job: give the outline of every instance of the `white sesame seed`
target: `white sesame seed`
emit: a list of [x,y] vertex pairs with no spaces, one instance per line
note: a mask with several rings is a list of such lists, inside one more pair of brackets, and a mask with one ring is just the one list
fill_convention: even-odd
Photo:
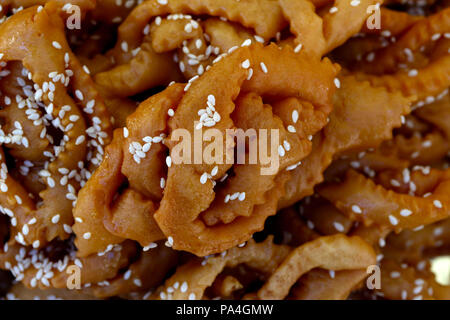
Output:
[[400,215],[406,217],[412,214],[412,211],[408,209],[403,209],[400,211]]
[[338,8],[333,6],[333,7],[330,8],[329,13],[332,13],[330,14],[337,12],[338,10]]
[[442,203],[438,200],[434,200],[433,203],[433,205],[437,208],[442,208]]
[[292,113],[292,119],[293,123],[297,123],[297,122],[299,118],[299,114],[297,110],[293,110]]
[[268,70],[264,62],[261,62],[260,65],[262,71],[266,74],[268,73]]
[[128,52],[128,43],[125,41],[124,40],[121,44],[121,47],[122,51],[127,52]]
[[84,69],[85,73],[90,74],[90,72],[89,68],[85,65],[83,65],[83,71]]
[[79,90],[77,89],[75,92],[76,97],[80,100],[83,100],[84,96],[83,98],[83,93]]
[[80,136],[79,136],[76,140],[75,144],[78,145],[79,145],[85,141],[85,137],[86,136],[82,135]]
[[408,76],[410,77],[414,77],[418,75],[418,71],[416,69],[412,69],[408,71]]
[[23,228],[22,226],[22,231],[23,235],[28,235],[29,232],[29,228],[27,224],[24,224]]
[[62,47],[59,42],[55,41],[53,41],[52,44],[53,47],[57,49],[61,49]]
[[352,205],[352,206],[351,208],[354,213],[361,214],[362,212],[361,208],[357,205]]
[[391,215],[389,215],[389,220],[391,224],[395,226],[396,225],[398,224],[398,220],[395,216]]
[[249,59],[246,59],[246,60],[242,62],[241,66],[243,67],[241,68],[248,69],[250,67],[250,63]]
[[439,33],[435,33],[437,34],[433,34],[431,38],[432,41],[434,41],[438,40],[441,36],[441,34]]
[[335,78],[334,81],[334,83],[337,88],[340,88],[341,84],[340,85],[340,80],[337,78]]
[[207,181],[208,176],[206,172],[205,172],[201,175],[200,179],[200,183],[202,184],[205,184]]
[[333,225],[337,231],[342,232],[344,231],[344,227],[341,223],[337,222],[333,222]]

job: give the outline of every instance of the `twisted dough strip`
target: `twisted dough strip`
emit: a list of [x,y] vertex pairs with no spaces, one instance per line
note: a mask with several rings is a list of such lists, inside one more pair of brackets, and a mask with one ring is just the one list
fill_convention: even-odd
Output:
[[[165,191],[160,207],[155,214],[159,226],[167,236],[172,236],[174,248],[192,251],[198,255],[203,255],[213,252],[218,252],[248,240],[250,234],[261,229],[266,216],[274,213],[274,209],[271,203],[275,204],[281,192],[278,188],[273,189],[271,180],[279,181],[289,173],[283,173],[277,176],[259,176],[260,191],[257,195],[249,194],[249,202],[241,201],[230,208],[233,219],[237,213],[244,215],[225,225],[219,225],[208,228],[196,217],[213,203],[209,210],[224,209],[222,198],[226,192],[232,193],[244,182],[243,177],[258,168],[250,165],[238,166],[235,170],[242,170],[242,177],[236,172],[236,176],[229,181],[218,197],[214,198],[212,181],[201,182],[200,177],[213,169],[214,165],[192,166],[176,165],[169,168]],[[194,82],[183,98],[174,116],[169,123],[172,129],[179,127],[190,128],[197,115],[192,115],[191,106],[200,104],[202,100],[206,102],[208,94],[216,97],[216,108],[221,114],[220,128],[231,128],[229,116],[233,107],[232,101],[239,91],[241,82],[243,91],[287,97],[291,96],[312,101],[314,108],[318,107],[320,111],[313,118],[320,117],[320,112],[329,113],[327,98],[331,87],[324,84],[332,80],[333,72],[324,64],[315,67],[324,69],[322,84],[318,84],[314,92],[309,91],[310,86],[303,82],[303,75],[305,80],[308,68],[302,67],[304,61],[302,57],[293,53],[292,49],[287,48],[281,51],[273,45],[263,49],[259,46],[252,46],[249,53],[246,48],[240,49],[211,68],[217,70],[217,74],[229,73],[229,77],[223,85],[233,89],[228,92],[222,92],[220,84],[215,90],[205,89],[204,83],[222,83],[223,79],[217,77],[214,72],[208,72]],[[281,157],[280,170],[302,159],[307,151],[307,144],[300,141],[304,146],[298,150],[299,154],[290,159]],[[243,68],[236,69],[230,66],[238,65],[248,58],[251,66],[255,66],[252,78],[246,82],[247,70]],[[267,77],[265,72],[258,67],[263,61],[266,65],[269,74],[289,74],[290,82],[276,77]],[[291,112],[282,111],[290,105],[286,103],[272,109],[275,114],[279,114],[282,119],[290,118],[286,114],[290,116]],[[217,177],[221,178],[232,165],[218,165]],[[270,116],[267,109],[254,119],[258,129],[260,118]],[[190,177],[180,182],[175,179],[182,171]],[[273,60],[274,55],[283,56],[283,65]],[[287,135],[290,144],[297,144],[295,135]],[[263,194],[272,189],[265,202],[259,199]],[[238,107],[238,111],[250,113],[251,109]],[[294,70],[303,70],[300,79]],[[298,132],[300,139],[305,139],[304,132]],[[254,99],[250,96],[244,96],[243,99]],[[228,70],[237,70],[230,75]],[[265,122],[270,124],[270,120],[266,118]],[[253,186],[258,185],[254,180]],[[252,204],[252,197],[256,203]],[[321,94],[317,89],[323,90]],[[260,203],[265,205],[256,206]]]
[[331,278],[329,270],[316,269],[309,272],[302,276],[298,282],[294,285],[288,298],[288,299],[303,300],[346,300],[351,292],[358,288],[361,283],[368,275],[366,269],[346,270],[336,271],[334,274],[334,278]]
[[294,284],[302,275],[315,268],[321,268],[331,270],[345,270],[362,269],[376,263],[376,256],[371,246],[358,237],[350,237],[340,234],[338,235],[321,237],[305,244],[293,250],[270,277],[257,294],[258,298],[263,299],[284,299],[288,294],[290,289]]
[[449,178],[450,171],[441,171],[432,169],[430,173],[426,175],[420,171],[415,171],[411,178],[416,185],[425,184],[426,188],[426,192],[431,192],[427,197],[415,196],[397,193],[386,189],[352,170],[348,171],[344,180],[339,183],[332,183],[319,187],[319,193],[331,202],[344,213],[353,218],[363,222],[367,225],[374,223],[378,225],[389,227],[393,230],[399,231],[405,228],[414,228],[444,219],[449,216],[449,193],[450,183]]
[[[376,146],[383,141],[392,137],[392,128],[400,126],[401,116],[409,112],[409,100],[396,93],[389,93],[383,89],[371,87],[367,82],[358,82],[352,77],[343,77],[341,81],[341,88],[337,90],[334,100],[334,110],[331,114],[329,123],[313,140],[313,151],[299,166],[292,171],[293,175],[286,185],[286,194],[279,203],[279,207],[286,207],[313,193],[314,186],[323,181],[323,172],[331,163],[335,156],[348,150],[362,150]],[[372,99],[365,99],[369,94]]]
[[264,242],[257,243],[252,239],[241,248],[235,247],[225,252],[224,254],[210,257],[202,261],[196,258],[177,268],[175,274],[167,280],[164,285],[157,289],[149,299],[167,299],[171,300],[192,299],[198,299],[207,298],[204,291],[213,284],[215,280],[225,268],[236,268],[240,265],[246,265],[268,276],[275,271],[277,267],[286,257],[291,250],[288,246],[278,245],[274,244],[272,237],[268,237]]
[[[284,23],[280,10],[275,1],[251,1],[231,3],[226,1],[219,2],[215,1],[172,1],[163,6],[156,1],[146,1],[136,8],[121,26],[115,48],[109,51],[106,56],[113,59],[115,65],[97,74],[95,80],[119,126],[124,126],[125,117],[133,111],[135,107],[133,103],[125,98],[155,87],[161,85],[166,85],[173,81],[183,81],[176,62],[179,63],[181,72],[188,78],[202,74],[218,53],[215,48],[206,45],[206,37],[198,21],[183,13],[206,14],[214,16],[222,14],[234,21],[242,22],[246,26],[253,23],[258,23],[258,29],[267,28],[251,15],[257,13],[261,18],[272,19],[275,26]],[[222,28],[230,23],[221,21],[223,23],[215,24],[209,23],[207,27],[209,31],[217,30],[217,24]],[[151,24],[149,30],[143,28],[155,16],[159,16]],[[231,46],[239,45],[246,39],[251,37],[247,37]],[[171,14],[162,20],[160,15]],[[169,52],[178,49],[175,56]],[[270,15],[261,10],[271,10]],[[278,17],[273,13],[278,10]]]
[[[445,159],[449,150],[448,138],[450,133],[449,123],[450,109],[449,98],[448,94],[439,100],[415,110],[413,114],[405,118],[404,124],[396,133],[393,139],[385,141],[374,150],[369,150],[344,157],[333,162],[326,174],[329,178],[342,176],[350,168],[356,168],[359,172],[363,172],[373,177],[388,188],[395,187],[395,191],[407,193],[409,188],[409,183],[402,183],[401,171],[407,168],[428,170],[429,166],[440,165]],[[391,179],[395,179],[394,185],[389,184]],[[388,182],[383,184],[381,180]]]
[[[194,0],[196,1],[176,0],[168,1],[167,4],[161,4],[156,0],[147,0],[139,5],[129,14],[124,22],[120,26],[118,32],[118,38],[115,47],[107,55],[114,57],[114,62],[120,64],[128,62],[133,56],[133,51],[141,44],[143,37],[143,31],[146,26],[154,17],[181,13],[199,15],[206,14],[210,16],[221,16],[231,21],[239,22],[242,25],[254,29],[257,34],[267,39],[271,38],[286,25],[277,2],[269,0],[253,0],[242,2],[232,2],[225,0],[215,1],[217,0]],[[124,51],[123,46],[124,42],[129,50]]]
[[431,62],[424,67],[417,69],[418,75],[413,77],[402,71],[397,72],[393,74],[389,74],[378,76],[357,72],[353,73],[357,79],[369,81],[372,85],[385,87],[391,92],[400,92],[405,96],[414,96],[417,101],[422,101],[429,97],[437,96],[450,86],[450,54],[447,54]]
[[[71,52],[65,39],[63,22],[59,16],[59,6],[51,1],[42,9],[30,8],[17,13],[0,26],[0,51],[4,62],[21,60],[35,86],[36,93],[27,94],[26,100],[17,95],[18,108],[26,107],[35,111],[39,107],[43,107],[47,113],[46,118],[52,121],[52,125],[63,131],[64,136],[58,150],[54,150],[55,154],[51,153],[41,174],[46,187],[40,194],[42,205],[38,208],[23,187],[8,174],[4,156],[2,153],[2,177],[7,188],[0,194],[3,211],[16,219],[17,224],[13,228],[14,239],[23,244],[33,244],[34,248],[42,247],[47,242],[57,237],[64,239],[68,237],[70,233],[64,225],[70,226],[72,222],[72,207],[81,178],[67,177],[67,173],[83,169],[85,173],[94,167],[103,152],[102,145],[109,142],[111,127],[109,116],[91,80]],[[88,130],[79,107],[83,107],[92,125]],[[48,76],[52,73],[60,76],[67,74],[66,81],[60,81]],[[70,83],[70,91],[82,101],[77,102],[68,94],[66,86]],[[10,116],[15,104],[1,112],[3,116]],[[90,150],[90,163],[85,163],[88,146]],[[52,218],[59,213],[59,223],[52,222]],[[34,150],[34,141],[30,141],[29,143]]]
[[413,24],[408,27],[409,21],[397,21],[398,24],[403,23],[406,30],[403,34],[398,35],[399,39],[386,47],[375,51],[375,58],[369,63],[364,68],[366,72],[379,74],[392,73],[398,70],[398,64],[408,62],[412,54],[420,50],[421,47],[438,40],[433,40],[435,35],[440,35],[444,38],[443,34],[450,32],[450,7],[423,19],[419,19]]

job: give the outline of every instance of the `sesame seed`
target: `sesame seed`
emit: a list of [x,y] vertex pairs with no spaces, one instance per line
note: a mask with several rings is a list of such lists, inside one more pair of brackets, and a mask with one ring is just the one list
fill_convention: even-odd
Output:
[[247,80],[250,80],[252,78],[253,74],[253,69],[251,68],[249,68],[248,77],[247,75]]
[[433,203],[433,205],[437,208],[442,208],[442,203],[438,200],[434,200]]
[[260,65],[262,71],[266,74],[268,73],[268,70],[264,62],[261,62]]
[[241,68],[248,69],[250,67],[250,63],[249,59],[246,59],[246,60],[242,62],[241,66],[243,67]]
[[334,81],[335,86],[338,88],[340,88],[340,80],[337,78],[335,78]]
[[75,144],[78,145],[79,145],[85,141],[85,136],[83,135],[81,136],[79,136],[76,140]]
[[87,240],[91,238],[91,233],[89,232],[87,232],[83,234],[83,238]]
[[85,73],[90,74],[90,72],[89,68],[85,65],[83,65],[83,71],[84,69]]
[[352,206],[351,208],[354,213],[361,214],[362,212],[361,208],[357,205],[352,205]]
[[166,165],[170,168],[172,164],[172,160],[170,156],[167,156],[166,159]]
[[59,42],[55,41],[53,41],[52,44],[53,47],[57,49],[61,49],[62,47]]
[[389,220],[391,224],[395,226],[396,225],[398,224],[398,220],[395,216],[391,215],[389,215]]
[[73,233],[72,232],[72,229],[69,225],[65,224],[63,226],[64,231],[69,234]]
[[295,127],[291,125],[288,125],[287,130],[292,133],[295,133],[296,131]]
[[441,36],[441,34],[439,33],[435,33],[437,34],[433,34],[431,38],[432,41],[434,41],[438,40]]
[[400,215],[406,217],[412,214],[412,211],[408,209],[403,209],[400,211]]
[[294,52],[296,53],[300,52],[302,48],[302,44],[299,44],[295,47]]

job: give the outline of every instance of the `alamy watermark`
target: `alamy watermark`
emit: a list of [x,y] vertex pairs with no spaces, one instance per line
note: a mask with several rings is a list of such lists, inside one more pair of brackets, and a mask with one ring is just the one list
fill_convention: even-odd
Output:
[[170,143],[175,143],[171,151],[171,160],[173,164],[249,164],[260,165],[260,175],[273,175],[278,172],[280,163],[279,157],[284,155],[290,147],[287,141],[281,145],[279,129],[226,129],[225,133],[217,128],[198,129],[198,122],[194,122],[193,136],[189,130],[181,128],[173,130],[170,137]]

